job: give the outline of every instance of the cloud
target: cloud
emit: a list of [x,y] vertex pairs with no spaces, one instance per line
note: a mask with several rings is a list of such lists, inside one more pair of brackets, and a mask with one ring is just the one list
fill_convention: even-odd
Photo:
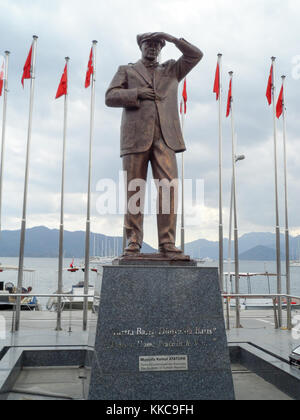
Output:
[[[54,98],[63,69],[65,56],[71,56],[69,77],[70,93],[66,165],[66,225],[70,230],[84,229],[85,211],[85,195],[87,186],[90,94],[83,86],[91,41],[98,39],[95,135],[93,151],[93,192],[100,178],[117,179],[121,165],[119,157],[119,133],[121,110],[107,109],[104,104],[105,92],[118,66],[138,60],[140,53],[136,43],[136,35],[143,32],[161,30],[186,39],[198,46],[204,51],[204,59],[188,78],[189,100],[185,134],[188,151],[185,155],[187,178],[204,178],[206,209],[203,225],[188,232],[187,240],[191,241],[203,237],[218,239],[218,130],[217,107],[212,90],[217,53],[223,52],[223,92],[225,109],[228,81],[227,71],[234,70],[234,108],[239,153],[246,154],[246,160],[238,164],[238,202],[240,230],[242,234],[248,230],[265,231],[274,229],[274,188],[272,111],[267,105],[265,95],[271,55],[277,56],[276,77],[278,92],[281,74],[287,74],[286,94],[287,110],[290,215],[291,228],[294,233],[300,230],[298,211],[300,153],[298,126],[298,96],[299,80],[293,79],[293,57],[300,54],[298,43],[298,19],[300,8],[298,0],[244,0],[240,2],[233,0],[212,0],[208,2],[169,0],[148,2],[115,0],[104,2],[92,0],[87,4],[77,0],[52,1],[36,0],[1,0],[1,50],[10,49],[9,95],[4,175],[3,208],[4,228],[19,229],[23,190],[28,116],[29,80],[23,92],[20,81],[23,66],[27,56],[33,34],[39,35],[37,55],[37,71],[31,155],[28,217],[31,225],[44,224],[54,228],[58,219],[61,170],[63,99],[55,102]],[[230,120],[223,119],[224,146],[224,203],[225,231],[227,231],[231,180],[231,137]],[[122,235],[122,218],[100,218],[95,211],[96,194],[94,194],[93,229],[111,235]],[[282,125],[281,120],[278,124],[278,158],[279,168],[281,225],[284,220],[283,198]],[[145,221],[145,240],[156,245],[156,219],[150,218]],[[172,44],[163,50],[163,60],[181,55]]]

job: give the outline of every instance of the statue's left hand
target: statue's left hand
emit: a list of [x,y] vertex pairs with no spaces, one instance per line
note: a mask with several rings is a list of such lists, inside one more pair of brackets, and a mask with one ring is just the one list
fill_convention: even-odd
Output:
[[155,32],[157,33],[153,33],[151,37],[153,40],[157,39],[161,39],[166,41],[169,42],[173,43],[177,41],[178,39],[175,37],[169,34],[162,32]]

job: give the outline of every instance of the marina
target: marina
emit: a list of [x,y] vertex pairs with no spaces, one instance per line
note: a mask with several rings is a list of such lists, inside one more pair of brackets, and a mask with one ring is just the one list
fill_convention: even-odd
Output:
[[[61,331],[57,331],[57,295],[53,296],[55,291],[57,260],[29,259],[28,265],[35,267],[27,272],[35,274],[25,284],[33,284],[36,298],[40,305],[40,311],[22,311],[20,319],[20,331],[15,331],[15,310],[0,311],[0,319],[4,320],[5,339],[0,339],[0,399],[17,400],[48,400],[79,400],[88,398],[91,371],[90,360],[94,349],[98,310],[100,304],[101,282],[103,267],[112,264],[112,258],[94,257],[91,261],[91,278],[92,284],[89,289],[88,306],[88,328],[84,331],[83,297],[84,291],[82,280],[84,273],[84,264],[79,261],[65,259],[64,280],[64,289],[68,291],[62,299]],[[227,329],[227,339],[230,352],[232,372],[237,400],[274,399],[283,400],[300,399],[295,389],[294,381],[300,381],[300,369],[289,364],[289,357],[300,341],[298,323],[291,331],[287,329],[286,299],[282,299],[283,307],[283,327],[278,329],[278,320],[274,313],[274,298],[254,296],[256,294],[276,294],[276,275],[269,274],[274,268],[274,263],[248,262],[241,262],[241,267],[246,271],[240,274],[240,291],[251,295],[239,299],[240,328],[236,328],[236,301],[233,294],[235,287],[234,273],[224,276],[229,279],[228,288],[232,295],[228,312],[225,298],[224,313]],[[299,300],[292,299],[292,320],[300,320]],[[297,268],[292,276],[292,290],[296,292],[300,289]],[[15,277],[13,268],[0,273],[12,282]],[[4,259],[5,267],[14,268],[15,259]],[[274,365],[282,377],[279,384],[274,378]],[[218,263],[201,261],[197,265],[209,267]],[[262,359],[266,364],[261,372],[260,364]],[[27,362],[20,366],[20,357]],[[50,277],[54,278],[51,288]],[[255,364],[251,358],[258,358]]]
[[[44,306],[41,311],[21,312],[20,331],[14,332],[14,320],[15,316],[13,311],[0,311],[0,319],[5,320],[5,339],[0,339],[0,399],[17,400],[52,400],[79,400],[87,398],[91,373],[90,356],[93,352],[97,322],[97,313],[100,302],[101,273],[103,265],[109,264],[110,259],[96,259],[98,263],[94,279],[95,287],[89,299],[93,301],[93,305],[89,306],[87,331],[83,330],[83,306],[63,308],[61,321],[62,331],[56,331],[57,314],[54,308],[51,312]],[[236,328],[236,308],[232,301],[229,314],[230,329],[226,332],[230,352],[232,372],[237,400],[272,399],[285,400],[300,399],[300,393],[295,392],[294,380],[300,381],[300,369],[289,365],[289,357],[300,341],[299,329],[296,324],[291,332],[286,327],[276,328],[271,298],[266,300],[258,299],[249,298],[248,302],[259,302],[260,307],[247,307],[242,300],[240,310],[241,328]],[[261,292],[274,290],[276,285],[270,275],[269,282],[265,282],[265,274],[252,276],[244,273],[241,277],[242,290],[249,292],[249,283],[242,279],[257,278],[251,286],[256,291],[259,283]],[[68,284],[83,275],[82,271],[70,273],[66,268],[65,275]],[[49,268],[44,267],[45,272],[56,271],[56,260],[47,262]],[[37,294],[39,302],[47,302],[45,289],[36,287],[38,291],[44,290],[44,294]],[[300,320],[300,310],[294,307],[292,311],[293,320]],[[279,385],[274,374],[274,365],[278,370],[277,375],[282,375]],[[248,268],[254,265],[259,268],[261,263],[241,263]],[[287,325],[286,311],[283,305],[283,326]],[[33,265],[43,266],[43,261],[34,260]],[[253,358],[259,357],[260,363],[250,362]],[[262,359],[266,364],[263,368],[259,368]],[[20,357],[26,362],[20,366]],[[226,320],[228,315],[225,308],[224,316]],[[293,287],[297,290],[297,280]],[[63,298],[63,302],[70,298]]]

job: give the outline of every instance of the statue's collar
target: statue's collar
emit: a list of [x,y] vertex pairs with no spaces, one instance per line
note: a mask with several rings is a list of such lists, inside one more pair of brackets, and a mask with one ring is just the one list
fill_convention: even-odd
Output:
[[145,60],[142,59],[141,61],[146,68],[157,68],[159,66],[159,62],[152,62]]
[[140,60],[135,64],[133,65],[133,69],[151,86],[153,86],[153,83],[157,83],[161,76],[162,71],[161,70],[162,68],[158,62],[158,65],[156,66],[157,70],[154,74],[154,82],[152,79],[147,69],[142,60]]

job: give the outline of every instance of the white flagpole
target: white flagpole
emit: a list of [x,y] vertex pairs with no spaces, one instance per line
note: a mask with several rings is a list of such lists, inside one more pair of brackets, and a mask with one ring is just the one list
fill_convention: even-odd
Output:
[[[181,225],[181,249],[184,254],[185,252],[185,202],[184,204],[185,191],[184,178],[185,174],[184,157],[184,153],[182,153],[182,161],[181,165],[182,179],[182,204]],[[181,113],[181,119],[182,131],[184,137],[185,120],[184,105],[183,101],[182,100]]]
[[[285,199],[285,230],[286,252],[286,291],[287,295],[291,295],[290,270],[290,257],[289,234],[289,228],[288,205],[288,192],[287,169],[287,157],[286,126],[286,119],[285,96],[285,82],[286,76],[282,75],[283,97],[283,138],[284,160],[284,177]],[[291,299],[287,299],[287,326],[290,331],[292,328],[291,303]]]
[[3,88],[4,92],[3,97],[3,108],[2,131],[1,155],[0,180],[0,234],[2,230],[2,201],[3,183],[4,161],[5,146],[6,132],[6,123],[7,107],[8,85],[8,73],[9,57],[10,53],[9,51],[5,51],[5,63],[4,80],[4,84]]
[[[234,223],[234,235],[235,265],[235,282],[236,294],[239,294],[239,254],[238,231],[237,203],[236,188],[236,140],[234,118],[233,96],[232,94],[231,103],[231,118],[232,140],[232,159],[233,177],[232,181],[233,191],[233,201]],[[238,297],[236,300],[236,328],[240,328],[240,307],[239,309],[240,301]],[[233,79],[233,72],[229,72],[230,78],[232,82]]]
[[[61,192],[61,205],[60,224],[59,247],[59,253],[58,276],[58,294],[63,294],[63,272],[64,250],[64,206],[65,184],[65,172],[66,150],[67,128],[68,106],[68,90],[64,97],[64,117],[63,140],[62,167]],[[56,331],[61,331],[62,329],[61,321],[62,309],[62,301],[60,296],[58,299],[57,318],[57,322]],[[67,73],[68,75],[68,70],[70,58],[66,57]]]
[[[276,106],[275,99],[276,95],[275,76],[275,63],[276,57],[271,57],[273,67],[272,78],[272,91],[273,113],[274,135],[274,158],[275,180],[275,201],[276,223],[276,249],[277,271],[277,293],[280,294],[282,293],[281,275],[281,258],[280,235],[279,208],[278,187],[278,178],[277,155],[277,135],[276,112]],[[282,327],[282,301],[280,297],[278,300],[278,320],[279,328]]]
[[[25,239],[26,233],[27,200],[28,192],[29,170],[30,152],[32,129],[33,102],[34,100],[35,74],[36,54],[37,36],[33,36],[32,52],[31,73],[31,82],[30,97],[29,114],[28,131],[27,140],[26,163],[25,173],[24,192],[23,202],[22,223],[21,227],[20,248],[19,258],[18,277],[17,291],[19,294],[22,293],[23,280],[24,262]],[[19,331],[20,325],[21,298],[17,296],[16,306],[15,331]]]
[[[90,231],[91,203],[91,187],[92,165],[92,150],[94,131],[94,123],[95,93],[96,71],[96,51],[97,41],[93,41],[93,73],[92,77],[91,98],[90,128],[89,155],[88,183],[87,206],[86,234],[85,253],[85,261],[84,284],[84,294],[87,295],[89,291],[89,282],[90,260]],[[87,329],[88,313],[88,299],[86,296],[84,299],[83,312],[83,330],[86,331]]]
[[[228,252],[228,267],[227,272],[228,270],[228,274],[226,277],[226,294],[229,294],[229,280],[231,279],[231,275],[232,253],[232,228],[234,199],[233,194],[234,185],[233,182],[233,178],[232,176],[231,187],[230,209],[229,226],[229,231]],[[227,302],[227,315],[228,313],[227,322],[227,329],[229,330],[230,329],[229,320],[230,306],[229,304],[230,300],[228,297]],[[245,155],[238,155],[240,156],[235,156],[235,167],[237,163],[237,162],[245,159]]]
[[223,154],[222,125],[222,54],[218,54],[219,74],[219,97],[218,101],[219,103],[219,267],[220,283],[221,291],[224,291],[224,248],[223,242],[224,240],[223,223],[223,170],[222,166]]
[[[232,176],[231,187],[230,209],[229,226],[229,235],[228,248],[228,252],[227,269],[228,273],[226,277],[226,294],[229,294],[230,290],[229,289],[229,285],[231,277],[231,273],[232,253],[232,230],[233,208],[233,178]],[[227,323],[227,330],[230,330],[230,298],[227,298],[226,301]]]

